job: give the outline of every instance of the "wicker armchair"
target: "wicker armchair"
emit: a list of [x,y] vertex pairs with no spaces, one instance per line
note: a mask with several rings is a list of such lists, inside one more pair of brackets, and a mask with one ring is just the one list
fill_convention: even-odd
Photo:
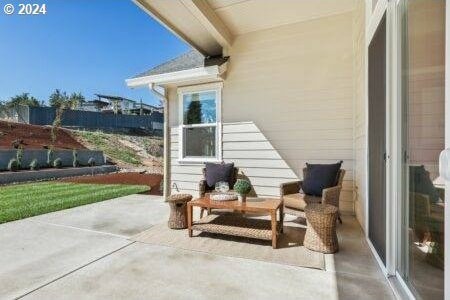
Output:
[[[314,203],[318,203],[329,204],[335,206],[339,209],[339,200],[340,194],[342,187],[343,180],[345,173],[345,169],[340,169],[338,176],[339,176],[337,185],[333,187],[327,188],[322,191],[322,197],[311,196],[299,193],[303,182],[299,181],[284,183],[280,185],[280,196],[283,201],[284,207],[284,213],[290,214],[296,216],[304,217],[304,209],[307,204]],[[304,167],[303,172],[304,176],[306,175],[307,169]],[[341,224],[342,222],[339,212],[338,215],[338,219]]]
[[[208,187],[207,183],[206,182],[206,168],[202,168],[203,179],[199,181],[199,197],[201,198],[205,196],[205,194],[214,191],[215,187]],[[238,176],[239,169],[235,166],[232,173],[231,184],[230,189],[233,188],[234,184],[236,183]],[[202,209],[201,212],[200,216],[202,217],[205,209]],[[208,209],[208,213],[212,212]]]

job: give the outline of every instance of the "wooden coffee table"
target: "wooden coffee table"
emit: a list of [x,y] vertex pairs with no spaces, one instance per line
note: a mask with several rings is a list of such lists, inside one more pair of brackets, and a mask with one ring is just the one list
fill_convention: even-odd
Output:
[[[271,240],[273,249],[277,248],[277,238],[283,231],[283,208],[282,201],[278,199],[260,198],[247,198],[247,202],[231,201],[217,201],[211,200],[207,194],[205,197],[193,200],[187,203],[188,223],[188,235],[192,238],[193,230],[214,233],[233,235],[258,239]],[[208,210],[213,209],[233,210],[234,214],[211,214],[197,221],[193,222],[193,207],[203,208]],[[244,214],[247,213],[258,213],[270,215],[271,219],[270,226],[267,221],[256,219],[245,218]],[[277,221],[277,210],[279,213],[279,221]]]

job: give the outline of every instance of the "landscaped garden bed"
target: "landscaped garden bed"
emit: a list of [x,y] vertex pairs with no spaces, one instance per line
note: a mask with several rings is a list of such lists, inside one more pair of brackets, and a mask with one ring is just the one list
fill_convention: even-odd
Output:
[[162,191],[160,190],[161,182],[164,177],[160,174],[144,174],[137,172],[124,172],[120,173],[101,174],[92,176],[81,176],[61,179],[61,181],[67,182],[80,183],[107,184],[116,184],[139,185],[146,185],[151,189],[146,193],[154,195],[162,195]]
[[128,195],[139,193],[144,193],[150,190],[149,186],[143,185],[96,184],[57,182],[54,181],[50,182],[44,182],[4,186],[0,187],[0,223],[8,222],[47,213],[111,199]]
[[77,167],[82,167],[100,165],[105,165],[106,161],[102,151],[86,150],[50,150],[20,149],[6,150],[0,149],[0,171],[10,171],[33,170],[37,171],[41,169],[48,168]]

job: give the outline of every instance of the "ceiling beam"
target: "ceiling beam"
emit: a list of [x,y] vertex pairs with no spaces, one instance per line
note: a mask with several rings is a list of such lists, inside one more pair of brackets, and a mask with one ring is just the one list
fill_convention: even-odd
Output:
[[205,28],[216,40],[223,48],[230,48],[233,43],[234,37],[232,34],[223,22],[217,15],[211,7],[206,0],[180,0],[186,7],[197,19]]

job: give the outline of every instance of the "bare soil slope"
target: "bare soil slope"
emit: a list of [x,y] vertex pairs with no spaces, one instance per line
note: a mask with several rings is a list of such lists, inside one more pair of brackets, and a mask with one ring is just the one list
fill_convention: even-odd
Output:
[[[40,126],[0,121],[0,149],[12,149],[12,143],[16,140],[23,140],[23,145],[25,149],[42,149],[51,145],[51,127],[47,126]],[[57,134],[57,138],[54,147],[56,149],[86,149],[86,147],[73,138],[69,132],[63,129],[58,129]]]

